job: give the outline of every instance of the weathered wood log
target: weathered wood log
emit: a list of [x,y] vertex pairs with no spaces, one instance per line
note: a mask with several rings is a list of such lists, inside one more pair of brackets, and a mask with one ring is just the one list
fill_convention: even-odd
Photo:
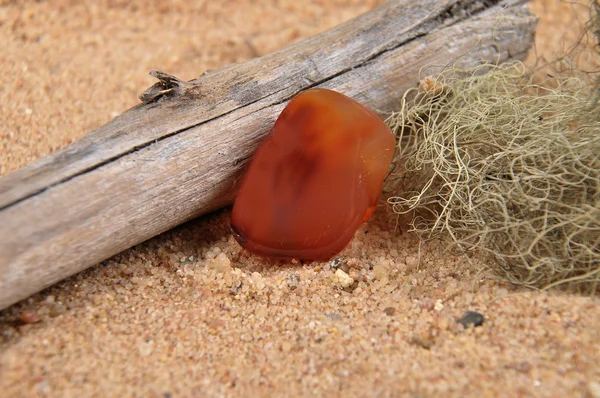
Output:
[[184,82],[165,74],[154,74],[161,80],[141,97],[143,102],[69,147],[5,177],[0,180],[0,310],[46,287],[183,222],[231,203],[235,193],[235,183],[256,147],[288,100],[300,91],[317,86],[337,90],[382,113],[395,109],[404,91],[417,83],[422,67],[435,64],[423,73],[434,74],[456,57],[459,66],[474,66],[483,62],[496,63],[524,56],[531,45],[535,23],[524,1],[424,0],[392,0],[368,13],[324,33],[265,56],[210,72],[190,82]]

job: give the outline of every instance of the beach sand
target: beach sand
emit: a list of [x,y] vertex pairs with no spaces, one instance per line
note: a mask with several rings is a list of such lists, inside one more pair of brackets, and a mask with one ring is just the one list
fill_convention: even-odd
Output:
[[[600,397],[600,346],[597,335],[600,324],[600,299],[560,291],[538,292],[513,287],[479,272],[481,260],[451,255],[441,243],[420,243],[416,237],[397,228],[395,215],[383,204],[372,219],[360,227],[352,243],[332,262],[266,261],[246,253],[234,240],[229,230],[230,209],[225,209],[187,223],[124,252],[0,312],[0,390],[3,397],[135,396],[152,397],[229,396],[302,396],[519,397]],[[146,73],[154,68],[187,80],[227,63],[246,61],[320,32],[369,10],[383,1],[345,0],[321,1],[132,1],[106,0],[82,2],[55,0],[51,1],[0,1],[0,115],[0,176],[8,173],[66,146],[139,102],[137,96],[154,82]],[[540,19],[535,50],[527,60],[531,64],[537,54],[550,57],[577,39],[583,18],[563,2],[537,0],[531,6]],[[482,326],[465,328],[456,322],[469,310],[485,316]]]

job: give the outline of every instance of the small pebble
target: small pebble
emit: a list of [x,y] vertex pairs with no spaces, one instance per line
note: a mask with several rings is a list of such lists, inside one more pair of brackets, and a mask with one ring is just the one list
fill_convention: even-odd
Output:
[[354,283],[354,279],[352,278],[346,273],[340,269],[338,269],[335,273],[334,275],[336,279],[337,282],[341,287],[346,288],[350,286]]
[[241,281],[238,281],[230,288],[229,293],[232,296],[237,296],[240,291],[243,285]]
[[53,318],[65,313],[67,311],[66,310],[65,306],[61,303],[57,303],[49,308],[49,315]]
[[485,319],[483,315],[477,312],[471,311],[467,311],[464,316],[457,321],[457,322],[461,324],[465,327],[469,327],[470,325],[474,325],[474,328],[483,324]]
[[41,321],[41,319],[37,312],[36,312],[32,310],[24,310],[20,315],[19,317],[24,323],[29,324],[37,323]]
[[423,310],[425,310],[429,311],[434,309],[435,303],[432,299],[428,298],[426,298],[422,300],[420,305]]
[[342,263],[342,259],[341,258],[337,258],[331,261],[331,267],[335,269],[336,268]]
[[214,260],[214,266],[217,272],[217,273],[221,273],[230,272],[232,269],[230,260],[225,253],[220,253]]
[[358,280],[354,280],[354,282],[349,286],[344,288],[344,292],[345,291],[349,293],[352,293],[358,288],[359,284]]
[[350,268],[347,262],[343,262],[339,267],[341,270],[348,274],[350,272]]
[[420,335],[413,335],[411,338],[410,342],[411,344],[419,346],[425,349],[429,349],[434,345],[434,341],[431,338],[431,337],[424,334]]
[[253,272],[250,278],[252,282],[256,287],[259,291],[264,289],[265,287],[265,282],[261,274],[257,272]]
[[294,274],[293,274],[286,277],[285,280],[289,289],[292,290],[294,290],[298,288],[300,282],[300,278],[298,275]]
[[379,265],[375,265],[373,268],[373,272],[375,279],[380,280],[388,277],[388,270],[385,266]]
[[396,310],[394,307],[387,307],[383,310],[385,314],[389,316],[393,316],[395,314]]

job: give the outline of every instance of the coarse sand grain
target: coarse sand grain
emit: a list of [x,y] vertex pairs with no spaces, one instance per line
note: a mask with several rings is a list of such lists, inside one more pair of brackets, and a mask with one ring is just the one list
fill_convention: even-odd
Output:
[[[193,396],[398,396],[600,397],[600,345],[596,334],[600,324],[600,299],[559,291],[539,292],[516,288],[478,273],[478,258],[452,257],[439,242],[422,243],[397,227],[392,211],[382,205],[372,220],[360,227],[352,243],[330,262],[266,261],[242,251],[229,232],[229,208],[187,223],[139,245],[0,312],[0,395],[5,397],[120,396],[188,397]],[[0,115],[0,175],[6,174],[69,144],[138,102],[136,96],[153,83],[146,73],[154,68],[188,80],[211,68],[261,55],[351,19],[382,2],[361,0],[305,1],[117,1],[0,1]],[[540,17],[536,52],[549,56],[575,40],[581,30],[582,12],[558,1],[536,0],[531,7]],[[465,328],[456,321],[472,310],[484,316],[482,326]]]

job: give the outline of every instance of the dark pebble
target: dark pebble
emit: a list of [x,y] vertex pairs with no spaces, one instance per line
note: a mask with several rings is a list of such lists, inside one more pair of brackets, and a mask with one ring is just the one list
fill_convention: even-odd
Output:
[[297,289],[300,281],[300,277],[298,275],[294,274],[287,276],[285,279],[289,289],[292,290],[293,290]]
[[385,314],[389,316],[393,316],[395,314],[396,310],[394,307],[387,307],[383,310]]
[[238,294],[242,287],[242,282],[240,282],[237,284],[230,288],[229,293],[232,296],[234,296]]
[[331,267],[335,269],[336,268],[342,263],[342,258],[337,258],[331,261]]
[[483,324],[485,319],[483,315],[477,312],[471,311],[467,311],[464,316],[457,321],[457,322],[461,324],[465,327],[469,327],[470,325],[474,325],[474,328]]

